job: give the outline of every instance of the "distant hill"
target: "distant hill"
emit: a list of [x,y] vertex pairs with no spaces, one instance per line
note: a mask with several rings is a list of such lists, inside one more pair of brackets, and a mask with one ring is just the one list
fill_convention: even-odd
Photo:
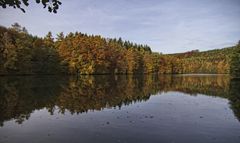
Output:
[[200,52],[197,50],[195,50],[183,53],[169,54],[165,55],[168,57],[176,58],[178,61],[178,63],[176,63],[176,66],[181,66],[180,72],[183,73],[222,73],[222,74],[231,72],[230,71],[230,65],[231,57],[236,51],[236,46],[232,46],[234,47],[229,47],[221,49],[218,49]]
[[167,54],[170,55],[175,56],[181,58],[199,57],[206,57],[213,56],[215,57],[217,53],[218,56],[222,56],[226,57],[227,55],[227,57],[234,53],[235,49],[236,51],[236,46],[231,46],[233,47],[228,47],[220,49],[217,49],[205,51],[200,52],[199,50],[194,50],[182,53]]

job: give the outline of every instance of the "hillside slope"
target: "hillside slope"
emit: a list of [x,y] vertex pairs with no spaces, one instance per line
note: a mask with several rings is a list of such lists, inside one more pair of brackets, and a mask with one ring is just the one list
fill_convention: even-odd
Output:
[[221,49],[210,50],[208,51],[200,52],[196,50],[188,52],[182,53],[165,55],[176,59],[175,65],[174,65],[177,70],[176,73],[221,73],[219,74],[229,73],[230,71],[230,66],[231,58],[233,54],[236,50],[236,46],[232,46],[234,47],[229,47]]

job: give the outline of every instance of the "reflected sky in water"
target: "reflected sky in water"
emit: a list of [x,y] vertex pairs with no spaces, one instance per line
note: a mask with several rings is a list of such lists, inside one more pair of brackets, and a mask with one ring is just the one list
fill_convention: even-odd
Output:
[[226,75],[207,75],[169,76],[82,76],[78,78],[74,77],[43,76],[39,77],[0,77],[0,142],[12,143],[17,142],[161,142],[215,142],[217,143],[222,142],[235,143],[240,141],[240,124],[239,120],[240,108],[240,81],[236,79],[231,79]]

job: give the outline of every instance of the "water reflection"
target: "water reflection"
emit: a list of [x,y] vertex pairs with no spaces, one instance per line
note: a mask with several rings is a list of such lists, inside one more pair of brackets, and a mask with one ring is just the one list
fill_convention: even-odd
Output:
[[236,79],[232,80],[227,76],[106,76],[82,76],[78,78],[72,77],[47,76],[39,77],[1,77],[0,84],[0,125],[3,126],[5,121],[8,121],[13,119],[20,124],[24,121],[30,118],[32,112],[35,110],[46,108],[50,114],[53,114],[56,107],[63,115],[67,110],[72,114],[77,113],[77,114],[91,110],[100,110],[104,108],[113,107],[120,108],[124,105],[128,105],[136,102],[145,101],[149,99],[151,95],[155,95],[162,92],[175,91],[186,93],[193,96],[198,94],[202,94],[212,96],[216,96],[228,99],[232,110],[237,118],[240,119],[240,81]]

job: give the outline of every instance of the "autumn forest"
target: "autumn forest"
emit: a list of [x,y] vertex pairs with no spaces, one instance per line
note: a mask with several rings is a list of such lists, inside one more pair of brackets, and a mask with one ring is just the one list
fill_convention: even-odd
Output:
[[228,74],[230,73],[235,76],[238,76],[240,72],[240,47],[238,43],[236,46],[226,48],[202,52],[195,50],[183,53],[175,54],[164,54],[153,52],[148,45],[143,45],[125,41],[120,38],[116,39],[104,38],[97,35],[88,35],[80,32],[70,33],[66,35],[62,33],[57,34],[55,39],[50,31],[46,36],[42,38],[29,34],[25,28],[16,23],[9,28],[0,27],[0,75],[20,75],[43,74],[70,74],[74,75],[87,74],[145,74],[149,73],[166,74],[206,73],[209,74]]

